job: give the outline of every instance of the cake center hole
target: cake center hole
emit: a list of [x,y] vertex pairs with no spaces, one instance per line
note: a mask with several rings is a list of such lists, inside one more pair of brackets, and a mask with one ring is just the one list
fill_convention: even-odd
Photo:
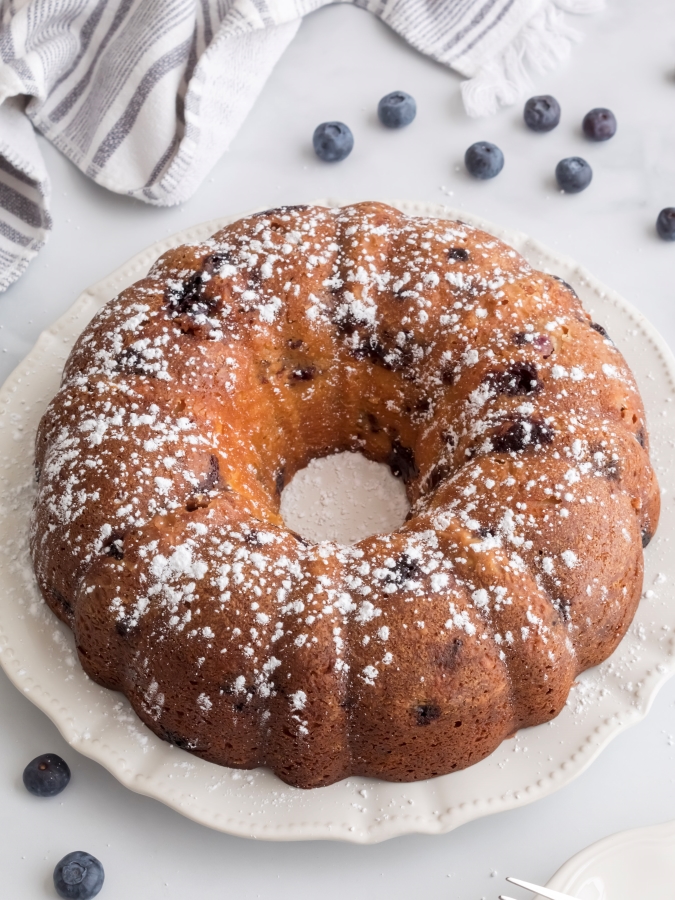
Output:
[[403,523],[410,507],[402,480],[393,476],[388,466],[368,460],[359,453],[344,452],[314,460],[297,473],[281,494],[281,512],[286,526],[308,540],[315,542],[327,540],[347,545],[355,543],[371,535],[388,533],[397,530]]

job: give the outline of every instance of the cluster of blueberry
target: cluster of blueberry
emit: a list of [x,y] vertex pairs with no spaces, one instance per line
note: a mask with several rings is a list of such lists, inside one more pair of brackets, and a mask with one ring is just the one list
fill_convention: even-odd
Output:
[[[354,144],[353,134],[347,125],[339,121],[323,122],[315,130],[313,136],[313,146],[318,158],[328,162],[336,162],[345,159],[352,151]],[[383,125],[389,128],[400,128],[408,125],[414,120],[417,111],[415,99],[404,91],[394,91],[381,99],[378,105],[378,116]]]
[[[90,900],[100,892],[104,881],[104,869],[99,860],[90,854],[82,851],[75,851],[68,854],[57,863],[53,875],[54,886],[58,895],[66,900]],[[70,770],[66,762],[58,755],[50,753],[35,758],[27,765],[23,773],[23,783],[28,791],[38,797],[54,797],[65,789],[71,778]]]
[[[557,100],[549,94],[530,98],[524,106],[524,121],[533,132],[544,133],[553,130],[560,123],[561,109]],[[502,151],[493,144],[486,142],[479,142],[470,146],[465,155],[465,163],[468,171],[475,177],[482,179],[488,179],[496,176],[503,169],[504,159]],[[556,179],[561,190],[566,193],[577,193],[589,186],[593,176],[591,166],[582,157],[568,157],[559,162],[555,171]],[[610,110],[603,108],[595,108],[586,114],[582,123],[582,129],[588,139],[599,142],[608,140],[616,134],[617,125],[615,116]]]
[[[313,146],[318,158],[328,162],[335,162],[345,159],[354,148],[354,136],[348,126],[341,122],[333,121],[320,124],[314,131]],[[489,142],[481,141],[470,145],[465,154],[465,165],[470,175],[483,180],[498,176],[504,165],[504,155],[500,148]],[[400,128],[410,124],[416,116],[416,103],[412,96],[402,91],[395,91],[382,98],[378,105],[378,118],[387,128]],[[548,94],[530,98],[524,106],[524,121],[533,132],[544,133],[552,130],[560,123],[561,109],[557,100]],[[578,193],[588,187],[593,177],[592,167],[582,157],[572,156],[561,160],[556,166],[555,176],[560,189],[566,193]],[[600,142],[608,140],[615,135],[617,128],[616,118],[610,109],[596,108],[587,113],[582,122],[582,130],[589,140]],[[675,241],[675,208],[669,207],[660,211],[656,225],[657,233],[665,240]]]

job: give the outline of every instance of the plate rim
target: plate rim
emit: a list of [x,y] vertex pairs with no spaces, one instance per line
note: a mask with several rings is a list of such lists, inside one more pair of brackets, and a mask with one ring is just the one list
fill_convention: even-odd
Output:
[[[566,892],[572,889],[575,881],[602,858],[615,853],[623,848],[643,844],[651,845],[664,843],[671,844],[675,850],[675,820],[668,820],[657,824],[620,831],[600,839],[581,850],[565,862],[546,883],[546,887],[562,892]],[[545,900],[538,895],[534,900]]]

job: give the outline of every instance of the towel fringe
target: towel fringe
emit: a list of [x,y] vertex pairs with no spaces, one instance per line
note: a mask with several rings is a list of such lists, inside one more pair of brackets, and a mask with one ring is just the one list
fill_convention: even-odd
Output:
[[590,14],[603,8],[605,0],[546,0],[545,4],[526,24],[498,57],[483,65],[472,78],[461,84],[462,97],[467,114],[473,117],[487,116],[497,112],[500,107],[515,104],[532,86],[531,72],[541,74],[554,68],[569,57],[573,44],[578,42],[582,37],[578,31],[570,27],[564,19],[563,12],[578,14]]

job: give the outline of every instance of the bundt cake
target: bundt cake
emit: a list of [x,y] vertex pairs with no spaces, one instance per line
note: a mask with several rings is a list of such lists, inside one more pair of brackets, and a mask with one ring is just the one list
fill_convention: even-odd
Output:
[[[631,622],[641,593],[643,550],[658,523],[659,492],[650,462],[644,410],[633,376],[605,330],[592,321],[569,284],[537,270],[505,243],[462,222],[410,217],[378,202],[340,208],[284,207],[248,216],[202,242],[165,252],[145,277],[106,305],[81,335],[66,364],[61,388],[41,420],[36,449],[37,491],[31,539],[36,576],[45,601],[73,631],[82,667],[95,682],[125,694],[144,723],[159,737],[217,764],[245,768],[268,766],[286,783],[305,788],[329,784],[352,774],[406,782],[448,773],[482,760],[516,729],[548,721],[561,711],[576,675],[611,654]],[[312,459],[348,450],[386,464],[404,481],[412,509],[402,528],[348,545],[308,540],[286,528],[279,512],[283,487]]]

